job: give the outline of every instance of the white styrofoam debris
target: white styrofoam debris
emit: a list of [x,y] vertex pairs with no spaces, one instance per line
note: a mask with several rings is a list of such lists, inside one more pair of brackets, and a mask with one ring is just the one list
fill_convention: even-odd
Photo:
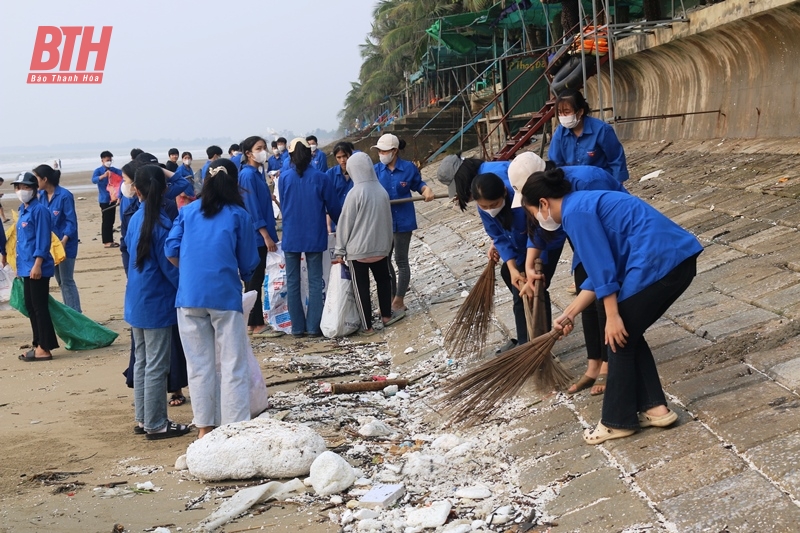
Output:
[[319,496],[325,496],[341,492],[350,487],[355,482],[356,477],[350,464],[340,456],[333,452],[329,451],[325,451],[317,457],[311,465],[309,478],[314,489]]
[[434,440],[431,445],[434,448],[446,451],[448,451],[463,443],[465,441],[456,435],[452,434],[443,434]]
[[452,505],[448,500],[433,502],[430,506],[424,507],[414,508],[408,511],[406,521],[411,526],[417,526],[425,528],[434,528],[443,525],[446,521],[449,515]]
[[381,514],[371,509],[364,508],[358,510],[354,512],[354,517],[358,520],[362,520],[378,518]]
[[205,481],[216,481],[228,479],[273,478],[290,478],[308,474],[312,463],[317,456],[326,451],[325,441],[316,432],[304,425],[288,423],[268,418],[258,418],[253,420],[224,425],[189,445],[186,455],[187,465],[191,474]]
[[370,437],[387,436],[393,433],[392,429],[382,421],[378,420],[374,420],[363,425],[358,431],[359,434],[363,436]]
[[492,494],[491,490],[484,486],[474,486],[472,487],[466,487],[458,489],[455,493],[456,497],[469,499],[474,500],[489,498]]
[[398,385],[391,385],[384,388],[383,391],[384,396],[389,397],[396,395],[399,389]]
[[187,470],[188,468],[186,458],[186,454],[183,454],[177,458],[175,464],[174,468],[177,470]]

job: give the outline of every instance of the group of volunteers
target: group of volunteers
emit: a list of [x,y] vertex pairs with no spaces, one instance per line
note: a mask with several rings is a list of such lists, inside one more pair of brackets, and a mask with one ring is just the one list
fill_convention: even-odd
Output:
[[[154,440],[185,435],[191,428],[168,420],[167,405],[184,403],[183,387],[190,389],[194,419],[200,438],[221,424],[250,419],[246,332],[259,338],[282,335],[265,323],[261,298],[268,255],[282,252],[285,256],[287,301],[293,337],[320,337],[324,290],[323,261],[342,262],[351,268],[364,336],[374,335],[369,274],[376,283],[380,321],[385,328],[404,317],[410,278],[409,248],[417,217],[410,199],[413,191],[429,202],[435,196],[415,165],[399,156],[405,144],[392,134],[383,134],[375,146],[378,163],[346,141],[334,145],[332,168],[314,136],[269,142],[255,135],[229,147],[227,159],[219,146],[208,147],[206,165],[194,172],[192,154],[172,149],[164,166],[151,154],[135,149],[121,170],[113,166],[113,154],[105,150],[91,180],[98,185],[104,247],[120,247],[127,280],[123,316],[131,327],[130,366],[125,374],[134,390],[135,432]],[[580,313],[589,361],[585,374],[567,390],[572,394],[590,387],[593,394],[604,394],[601,422],[583,436],[591,444],[630,435],[640,427],[672,425],[678,416],[667,407],[654,359],[643,334],[691,284],[702,247],[696,238],[623,188],[628,176],[624,150],[610,125],[589,116],[590,108],[578,91],[565,91],[556,98],[559,125],[552,138],[546,162],[532,152],[521,153],[511,162],[490,162],[451,155],[441,161],[437,174],[463,212],[473,200],[492,243],[487,257],[502,263],[501,276],[513,296],[516,336],[501,351],[528,341],[523,301],[539,278],[548,288],[567,240],[573,251],[572,269],[577,295],[558,318],[551,318],[549,294],[545,291],[549,325],[569,334]],[[60,171],[41,164],[12,183],[21,202],[17,226],[17,266],[30,316],[34,348],[19,357],[24,361],[48,361],[58,344],[47,304],[50,277],[56,276],[66,304],[80,312],[80,301],[73,277],[78,240],[73,196],[59,185]],[[68,259],[55,266],[50,252],[51,231],[62,241]],[[242,289],[259,294],[251,314],[243,316]],[[112,238],[117,205],[121,220],[119,245]],[[308,279],[306,302],[300,285],[303,267]],[[333,256],[329,254],[329,233],[335,233]],[[533,268],[538,258],[544,265],[542,274]],[[275,212],[281,216],[280,237]]]
[[[640,428],[651,426],[666,427],[677,421],[677,414],[668,408],[652,354],[643,334],[689,286],[696,273],[696,261],[703,248],[696,238],[642,200],[626,192],[623,183],[629,178],[624,151],[611,126],[589,115],[590,108],[580,91],[566,90],[555,99],[559,123],[551,141],[546,162],[532,152],[521,153],[510,162],[488,162],[451,155],[442,160],[437,174],[463,211],[471,200],[476,202],[484,228],[493,241],[487,257],[502,263],[501,276],[512,294],[516,336],[501,351],[529,341],[522,298],[532,296],[534,280],[542,279],[548,288],[566,240],[573,250],[572,268],[577,295],[558,318],[552,319],[549,295],[545,290],[548,327],[554,327],[567,336],[580,313],[589,363],[585,374],[566,391],[573,394],[592,386],[592,395],[604,394],[601,420],[595,428],[584,430],[584,440],[591,445],[631,435]],[[541,275],[534,270],[536,259],[542,259],[543,269]]]

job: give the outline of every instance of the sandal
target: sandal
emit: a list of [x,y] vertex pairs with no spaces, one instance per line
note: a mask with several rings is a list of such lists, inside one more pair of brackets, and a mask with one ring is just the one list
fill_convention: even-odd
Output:
[[369,337],[373,336],[377,333],[374,328],[371,328],[367,330],[363,330],[363,329],[358,332],[358,336],[367,337]]
[[285,335],[285,333],[274,329],[270,326],[264,326],[259,329],[258,327],[254,328],[251,334],[252,337],[257,338],[276,338]]
[[144,427],[137,424],[136,424],[133,429],[133,433],[137,435],[145,435],[146,433]]
[[45,357],[36,357],[34,348],[25,353],[18,356],[18,359],[25,362],[49,361],[53,359],[52,354]]
[[403,310],[392,311],[392,316],[388,321],[384,322],[384,327],[387,327],[397,322],[405,317],[405,311]]
[[590,393],[592,396],[596,396],[604,394],[606,386],[607,374],[600,373],[596,379]]
[[104,244],[104,248],[119,248],[120,246],[118,243],[114,242],[112,243],[110,243]]
[[633,429],[619,429],[609,428],[603,425],[600,421],[594,430],[585,429],[583,433],[583,438],[586,443],[595,445],[609,440],[627,437],[634,434],[637,431]]
[[678,419],[678,415],[670,409],[667,414],[658,416],[654,415],[649,415],[644,412],[638,414],[640,427],[644,428],[652,426],[655,427],[666,427],[674,423]]
[[[597,378],[592,378],[585,374],[580,377],[580,379],[575,382],[567,389],[566,394],[572,395],[591,387],[595,384]],[[576,390],[569,390],[573,388],[574,386]]]
[[168,420],[167,423],[166,430],[162,432],[152,433],[147,433],[146,438],[149,440],[158,440],[182,436],[190,432],[191,428],[187,425],[179,424]]
[[170,398],[169,405],[172,406],[180,406],[186,403],[186,398],[184,395],[177,393],[173,393]]

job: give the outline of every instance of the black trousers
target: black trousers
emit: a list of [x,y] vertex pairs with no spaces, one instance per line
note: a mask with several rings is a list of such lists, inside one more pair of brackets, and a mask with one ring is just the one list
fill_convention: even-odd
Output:
[[114,243],[113,234],[113,228],[116,216],[116,208],[110,208],[116,205],[111,203],[99,203],[102,213],[101,232],[103,245],[104,244]]
[[391,318],[392,282],[389,259],[387,257],[377,262],[371,263],[364,263],[357,261],[352,261],[352,272],[356,285],[363,313],[364,323],[368,329],[372,328],[372,312],[370,292],[370,271],[375,280],[381,317]]
[[638,414],[656,406],[667,404],[652,353],[644,337],[645,330],[662,316],[689,286],[696,274],[696,264],[697,254],[685,260],[660,280],[632,296],[618,303],[619,312],[628,334],[627,343],[609,355],[608,375],[602,410],[602,423],[608,427],[620,429],[639,429]]
[[33,336],[32,345],[48,352],[59,347],[48,306],[50,277],[43,277],[39,279],[32,279],[28,277],[23,277],[23,282],[25,303],[29,316]]
[[[605,337],[604,337],[606,318],[605,309],[602,301],[596,300],[593,304],[589,305],[581,314],[584,336],[587,352],[588,359],[608,361],[608,348],[605,344]],[[577,293],[580,293],[580,286],[588,277],[583,264],[579,264],[575,269],[574,274],[574,279]]]
[[250,327],[256,327],[264,325],[262,294],[265,275],[266,259],[268,251],[266,246],[261,246],[258,248],[259,258],[259,264],[251,278],[246,284],[245,289],[248,292],[253,290],[257,291],[257,297],[254,305],[249,315],[247,325]]

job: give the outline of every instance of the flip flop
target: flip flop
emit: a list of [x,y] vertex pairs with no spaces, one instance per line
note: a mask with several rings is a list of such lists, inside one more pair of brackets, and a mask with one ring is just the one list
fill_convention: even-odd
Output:
[[405,311],[403,310],[393,311],[391,317],[388,321],[384,323],[384,327],[387,327],[397,322],[405,317]]
[[52,355],[44,357],[35,357],[35,350],[30,350],[24,354],[18,355],[18,359],[25,362],[49,361],[53,359]]
[[678,414],[671,410],[668,410],[668,413],[660,416],[650,415],[646,413],[639,413],[638,415],[640,427],[644,428],[652,426],[655,427],[666,427],[674,423],[678,418]]
[[255,328],[251,334],[252,337],[257,338],[275,338],[280,337],[285,335],[285,332],[275,330],[270,327],[266,327],[258,332],[256,332]]
[[[591,387],[595,384],[597,378],[592,378],[585,374],[570,386],[566,392],[567,394],[572,395]],[[570,391],[569,388],[572,388],[572,385],[576,387],[574,391]]]
[[377,333],[374,328],[372,328],[368,330],[363,330],[363,329],[358,332],[358,336],[366,337],[370,337],[375,335]]
[[[599,374],[594,383],[593,389],[590,393],[592,396],[596,396],[604,394],[606,385],[607,378],[607,374]],[[594,388],[598,386],[602,386],[603,390],[599,391],[595,391]]]
[[170,398],[169,403],[170,406],[180,406],[186,403],[186,398],[183,394],[173,393]]
[[633,429],[619,429],[609,428],[603,425],[600,421],[594,430],[585,429],[583,433],[583,438],[586,443],[594,445],[599,444],[608,440],[622,438],[630,436],[634,434],[637,431]]

